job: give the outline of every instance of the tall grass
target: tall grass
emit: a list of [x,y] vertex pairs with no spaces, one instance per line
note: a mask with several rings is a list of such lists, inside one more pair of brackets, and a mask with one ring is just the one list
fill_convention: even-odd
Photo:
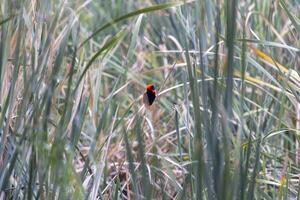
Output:
[[[299,21],[300,3],[294,0],[254,1],[247,0],[179,1],[101,1],[63,0],[37,1],[3,0],[0,6],[0,199],[210,199],[300,199],[299,163],[300,95],[299,56]],[[145,86],[150,83],[156,84],[157,98],[150,108],[143,106],[142,99]]]

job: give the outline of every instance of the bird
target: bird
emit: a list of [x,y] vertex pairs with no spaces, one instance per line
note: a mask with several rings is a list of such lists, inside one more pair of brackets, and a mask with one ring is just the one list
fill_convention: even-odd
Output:
[[153,84],[149,84],[146,86],[146,90],[143,96],[143,102],[147,108],[148,107],[151,106],[154,102],[156,97],[156,93],[155,86]]

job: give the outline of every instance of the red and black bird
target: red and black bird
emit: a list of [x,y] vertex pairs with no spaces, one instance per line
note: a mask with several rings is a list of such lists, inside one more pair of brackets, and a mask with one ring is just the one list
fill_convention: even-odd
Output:
[[156,97],[156,93],[155,88],[153,84],[150,84],[146,86],[146,91],[143,96],[143,101],[146,106],[151,106],[153,103]]

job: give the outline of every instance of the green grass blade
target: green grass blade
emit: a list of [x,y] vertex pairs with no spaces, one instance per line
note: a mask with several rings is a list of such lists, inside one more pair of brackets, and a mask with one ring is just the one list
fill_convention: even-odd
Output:
[[173,2],[171,3],[167,3],[153,6],[145,8],[140,9],[127,14],[123,16],[117,18],[107,23],[95,31],[95,32],[82,42],[79,48],[82,47],[82,46],[96,35],[105,29],[119,22],[132,17],[142,14],[156,11],[165,9],[170,7],[179,6],[185,3],[183,2]]
[[93,63],[102,53],[106,54],[115,47],[118,42],[120,42],[127,32],[126,30],[122,30],[119,32],[107,42],[105,43],[103,47],[96,52],[88,62],[84,68],[83,71],[79,77],[76,84],[74,92],[75,90],[76,92],[76,87],[77,89],[79,85],[86,73]]

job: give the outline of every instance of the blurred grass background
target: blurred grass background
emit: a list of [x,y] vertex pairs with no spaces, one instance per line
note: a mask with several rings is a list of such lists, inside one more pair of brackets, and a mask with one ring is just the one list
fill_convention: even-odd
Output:
[[[118,0],[97,1],[93,0],[2,0],[0,6],[0,199],[220,199],[300,199],[300,151],[299,147],[300,113],[300,60],[299,55],[300,35],[300,0],[195,0],[174,2],[159,0],[128,1]],[[148,83],[155,83],[158,95],[155,102],[149,109],[144,107],[141,98]]]

